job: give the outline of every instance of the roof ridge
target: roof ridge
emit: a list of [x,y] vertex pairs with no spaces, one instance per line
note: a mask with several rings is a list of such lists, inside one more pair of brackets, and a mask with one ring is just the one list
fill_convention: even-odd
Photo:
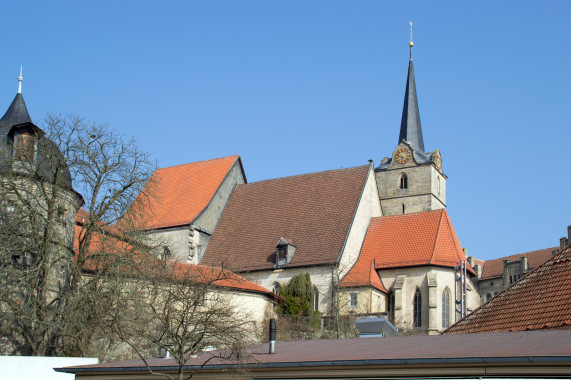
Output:
[[232,157],[236,159],[237,158],[241,156],[237,153],[236,155],[232,155],[210,159],[203,160],[199,161],[197,161],[181,164],[170,166],[159,168],[154,171],[160,171],[160,170],[176,168],[178,167],[191,165],[201,163],[207,162],[220,160],[230,158]]
[[[443,213],[441,212],[440,219],[437,232],[436,235],[432,253],[432,255],[429,262],[431,264],[433,264],[434,259],[436,252],[439,239],[441,231],[443,215]],[[436,211],[440,211],[441,210],[438,210]]]
[[363,165],[346,168],[334,169],[326,170],[322,171],[318,171],[293,175],[281,177],[267,179],[254,182],[250,182],[246,184],[241,184],[244,185],[253,185],[271,181],[291,178],[318,174],[329,173],[333,172],[340,171],[352,170],[360,168],[368,167],[371,165],[369,164],[365,164],[367,165]]

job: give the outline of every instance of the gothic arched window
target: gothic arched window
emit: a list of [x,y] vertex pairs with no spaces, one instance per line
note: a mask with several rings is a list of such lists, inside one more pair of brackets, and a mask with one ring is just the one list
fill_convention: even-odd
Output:
[[443,292],[442,295],[442,328],[448,328],[450,325],[450,293],[447,287]]
[[313,309],[314,311],[318,311],[319,307],[319,292],[318,288],[314,286],[313,289]]
[[280,294],[280,290],[281,286],[279,282],[274,282],[272,291],[273,293],[278,295]]
[[413,303],[413,327],[417,328],[422,327],[421,314],[422,309],[421,306],[422,305],[421,294],[420,290],[417,288],[414,294]]
[[408,189],[408,179],[406,174],[404,173],[402,173],[400,179],[400,189]]

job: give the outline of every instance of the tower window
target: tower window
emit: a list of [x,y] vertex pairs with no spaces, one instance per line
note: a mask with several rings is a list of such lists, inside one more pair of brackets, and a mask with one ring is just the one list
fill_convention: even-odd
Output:
[[400,178],[400,189],[408,189],[408,179],[406,174],[404,173],[403,173]]
[[25,129],[17,132],[15,136],[15,151],[14,153],[16,158],[22,161],[33,162],[34,158],[35,148],[35,137],[33,131],[29,129]]
[[413,327],[418,328],[422,327],[421,314],[421,304],[422,306],[421,294],[420,290],[417,288],[414,294],[413,305]]
[[406,205],[402,204],[402,214],[405,214],[405,206]]

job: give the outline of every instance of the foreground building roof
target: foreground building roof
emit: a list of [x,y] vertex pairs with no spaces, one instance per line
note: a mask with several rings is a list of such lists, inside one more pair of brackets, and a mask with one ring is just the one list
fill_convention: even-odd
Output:
[[[461,260],[466,260],[465,256],[445,208],[439,210],[408,214],[372,218],[358,261],[342,281],[342,286],[350,286],[355,283],[364,283],[368,281],[369,271],[372,261],[376,270],[404,267],[433,265],[438,266],[453,267],[459,264]],[[473,272],[470,266],[468,269]]]
[[528,269],[531,270],[536,268],[551,258],[554,250],[559,250],[559,246],[550,248],[522,253],[491,260],[484,261],[481,279],[486,279],[498,277],[502,277],[504,273],[504,260],[513,261],[518,260],[525,256],[528,261]]
[[[136,216],[136,224],[144,229],[152,229],[185,225],[191,223],[206,207],[212,199],[224,179],[235,162],[240,160],[239,155],[185,164],[156,170],[143,191],[134,204],[142,204],[141,213]],[[149,198],[143,194],[152,194]]]
[[257,182],[237,186],[222,216],[201,260],[202,264],[229,268],[236,271],[266,270],[274,268],[276,245],[283,237],[297,248],[287,267],[305,266],[335,263],[342,252],[370,169],[369,165],[358,167],[320,172]]
[[[375,338],[276,342],[276,354],[268,354],[268,343],[249,347],[250,357],[244,357],[242,365],[246,367],[250,378],[366,378],[446,376],[469,375],[473,377],[494,375],[498,376],[519,375],[525,377],[532,375],[569,374],[571,367],[571,332],[534,331],[528,332],[435,336],[422,335]],[[75,373],[76,377],[89,376],[111,376],[114,380],[128,375],[139,374],[139,378],[149,371],[141,359],[55,369],[60,372]],[[237,367],[232,361],[213,358],[216,352],[207,352],[186,362],[186,371],[198,370],[200,374],[209,375],[213,378],[231,376],[230,370]],[[177,370],[174,359],[153,358],[146,361],[153,370],[167,372]]]
[[444,334],[457,334],[483,332],[566,329],[571,329],[571,246],[556,255],[533,271],[527,274],[519,281],[499,294],[468,316],[449,328]]

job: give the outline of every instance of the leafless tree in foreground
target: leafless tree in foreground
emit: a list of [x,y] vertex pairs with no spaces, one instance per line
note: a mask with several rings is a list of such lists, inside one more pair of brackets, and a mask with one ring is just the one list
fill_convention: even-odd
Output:
[[[1,158],[0,199],[0,312],[2,316],[0,331],[4,353],[45,356],[98,354],[91,351],[101,318],[113,306],[115,294],[105,284],[110,273],[132,259],[132,253],[141,251],[138,237],[126,225],[118,232],[112,227],[143,188],[155,167],[147,154],[143,153],[133,140],[124,138],[105,125],[88,123],[77,117],[52,116],[47,118],[41,129],[31,127],[14,138],[12,151],[3,153]],[[79,214],[80,220],[76,226],[76,211],[83,201],[77,192],[82,193],[86,211]],[[129,244],[115,244],[118,234]],[[74,230],[77,237],[74,246],[75,256],[71,249]],[[90,271],[90,276],[83,276],[86,269]],[[69,184],[72,178],[75,192]]]
[[[248,357],[244,347],[253,340],[255,327],[237,308],[232,299],[232,292],[226,288],[234,287],[243,279],[230,272],[221,269],[170,262],[153,261],[137,266],[138,276],[132,277],[126,272],[124,282],[130,285],[122,288],[124,295],[117,298],[118,302],[115,308],[112,322],[117,336],[141,358],[151,373],[171,379],[190,379],[195,373],[185,368],[185,363],[192,357],[200,354],[206,364],[213,359],[231,359],[235,365]],[[147,357],[167,352],[174,362],[177,370],[169,373],[152,369]]]

